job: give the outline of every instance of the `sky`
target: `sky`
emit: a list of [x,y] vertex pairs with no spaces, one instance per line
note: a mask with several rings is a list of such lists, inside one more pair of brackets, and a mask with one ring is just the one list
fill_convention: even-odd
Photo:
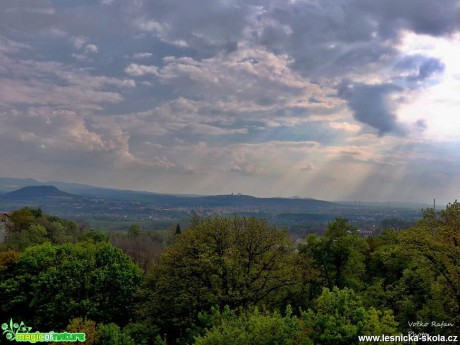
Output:
[[83,183],[106,187],[184,194],[219,194],[242,193],[261,197],[292,196],[330,200],[386,201],[449,202],[459,198],[460,178],[460,2],[448,0],[181,0],[0,0],[0,176]]

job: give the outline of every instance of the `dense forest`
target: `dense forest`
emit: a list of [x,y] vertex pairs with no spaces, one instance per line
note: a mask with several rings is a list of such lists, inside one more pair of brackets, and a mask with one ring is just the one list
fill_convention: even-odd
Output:
[[460,324],[460,203],[454,202],[441,211],[424,210],[423,216],[415,225],[403,230],[387,229],[374,237],[364,238],[346,219],[338,218],[330,223],[324,235],[308,235],[302,243],[294,243],[287,232],[256,218],[232,217],[193,218],[188,229],[175,226],[169,231],[146,231],[134,223],[128,232],[109,233],[101,230],[90,229],[71,221],[45,214],[39,209],[24,208],[9,214],[10,229],[7,240],[0,245],[0,324],[12,320],[41,331],[85,332],[87,345],[96,344],[203,344],[357,344],[359,335],[394,335],[416,333],[459,335]]

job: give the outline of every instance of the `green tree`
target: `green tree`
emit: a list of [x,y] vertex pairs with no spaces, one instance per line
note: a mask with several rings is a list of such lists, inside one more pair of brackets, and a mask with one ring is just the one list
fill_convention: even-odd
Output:
[[122,325],[128,322],[132,313],[132,306],[135,291],[141,281],[141,270],[131,262],[130,258],[114,247],[107,243],[80,243],[55,246],[45,244],[27,248],[20,256],[18,260],[12,262],[6,267],[0,271],[0,303],[2,307],[2,317],[11,317],[22,320],[28,324],[48,328],[64,328],[70,319],[78,317],[86,318],[105,323],[115,322]]
[[123,328],[123,332],[130,336],[131,338],[135,340],[136,345],[166,345],[166,343],[158,333],[158,328],[152,325],[146,320],[142,320],[139,322],[134,322],[129,324]]
[[[98,345],[99,337],[99,333],[97,329],[97,325],[95,321],[86,319],[78,318],[73,318],[70,322],[66,329],[67,332],[78,333],[85,333],[85,345]],[[59,342],[51,343],[51,345],[71,345],[76,343],[64,342],[66,343]]]
[[209,328],[204,334],[195,337],[195,345],[241,345],[291,344],[306,345],[314,345],[359,344],[359,335],[366,335],[395,334],[397,325],[390,310],[380,311],[374,308],[365,308],[362,303],[360,297],[350,289],[341,289],[335,288],[331,291],[325,288],[314,304],[314,308],[301,313],[300,319],[292,315],[291,308],[287,307],[285,317],[278,312],[261,312],[256,308],[250,311],[240,310],[236,311],[226,307],[221,314],[216,308],[205,314],[200,314],[200,317]]
[[39,209],[24,208],[13,212],[10,216],[10,218],[14,225],[14,232],[20,232],[28,229],[32,225],[37,223],[39,219],[43,216],[42,211]]
[[141,233],[141,229],[139,225],[140,224],[132,224],[129,229],[128,232],[128,237],[134,238],[138,237]]
[[97,345],[135,345],[136,343],[127,333],[121,330],[119,326],[113,323],[107,324],[99,324],[98,331],[99,339]]
[[83,232],[79,239],[81,241],[95,243],[103,242],[107,242],[109,241],[109,237],[106,231],[99,229],[90,229],[88,230]]
[[[85,345],[130,345],[134,344],[139,345],[166,345],[159,337],[157,333],[137,327],[139,324],[130,324],[123,328],[113,323],[106,324],[100,323],[98,324],[92,320],[80,318],[73,318],[70,322],[66,329],[67,332],[78,333],[85,333],[86,336]],[[64,342],[57,343],[52,343],[52,345],[71,345],[76,343]]]
[[49,241],[47,232],[46,228],[41,225],[37,224],[31,224],[28,229],[17,232],[13,232],[8,238],[8,247],[12,249],[21,251],[30,246],[42,244]]
[[275,344],[279,345],[302,344],[301,324],[299,320],[293,316],[289,307],[285,316],[276,311],[272,312],[260,312],[257,307],[250,311],[236,311],[225,307],[222,313],[215,309],[212,310],[211,315],[213,323],[212,328],[206,331],[204,335],[196,337],[194,345],[266,345]]
[[[412,309],[419,305],[411,296],[419,295],[419,301],[425,295],[426,291],[420,284],[413,284],[416,282],[412,278],[414,266],[411,254],[406,249],[401,242],[401,235],[405,232],[392,229],[387,229],[372,240],[373,247],[368,259],[367,266],[367,276],[366,280],[368,284],[365,291],[363,291],[363,300],[366,305],[392,309],[395,313],[397,320],[403,325],[407,325],[407,318],[402,318],[402,314],[406,314],[408,310],[404,311],[403,303],[409,305],[403,301],[413,300]],[[410,314],[409,320],[413,319],[414,315]]]
[[364,287],[363,282],[366,270],[365,259],[369,251],[369,247],[366,241],[360,237],[355,228],[349,224],[347,220],[342,218],[337,218],[334,222],[330,223],[324,236],[320,237],[313,235],[308,236],[305,244],[299,246],[299,253],[305,257],[305,259],[316,267],[319,272],[319,276],[312,282],[318,286],[325,286],[331,289],[336,286],[340,288],[348,287],[360,290]]
[[180,235],[182,231],[181,232],[181,227],[179,223],[176,225],[175,235]]
[[[442,320],[456,325],[460,324],[460,203],[456,201],[447,205],[446,209],[435,213],[433,209],[425,210],[422,218],[415,226],[401,234],[401,244],[412,257],[412,275],[405,271],[406,285],[410,283],[415,284],[416,282],[423,294],[414,295],[414,302],[423,295],[423,300],[418,303],[419,308],[414,308],[413,313],[418,319],[429,320]],[[458,332],[458,328],[446,328],[447,332]]]
[[363,305],[360,297],[355,294],[353,290],[346,288],[342,290],[335,287],[332,291],[324,287],[322,294],[317,300],[314,308],[303,313],[302,317],[304,321],[306,330],[306,334],[310,340],[308,344],[322,345],[359,344],[358,336],[365,335],[395,334],[397,325],[391,310],[380,311],[372,307],[367,309]]
[[10,233],[6,244],[8,249],[23,250],[27,247],[48,242],[55,244],[61,244],[71,242],[76,242],[80,239],[82,232],[76,222],[63,219],[56,216],[45,215],[40,209],[23,208],[12,213],[10,217],[14,225],[12,233]]
[[149,309],[145,313],[156,320],[168,337],[175,337],[183,333],[196,318],[199,311],[208,310],[215,305],[222,307],[226,305],[233,307],[255,305],[272,301],[284,293],[284,289],[294,283],[294,272],[295,268],[292,264],[294,256],[293,244],[286,232],[270,226],[264,221],[253,218],[228,218],[216,217],[202,221],[177,237],[176,241],[161,255],[158,263],[153,267],[152,274],[148,277],[145,291]]

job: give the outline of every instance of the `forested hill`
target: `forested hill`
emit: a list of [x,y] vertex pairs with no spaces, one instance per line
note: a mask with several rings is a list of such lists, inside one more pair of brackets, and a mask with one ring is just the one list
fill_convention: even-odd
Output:
[[11,192],[6,193],[5,196],[7,198],[16,198],[14,199],[23,198],[32,198],[55,197],[72,197],[73,195],[69,193],[64,192],[53,186],[49,185],[43,185],[41,186],[27,186]]
[[86,198],[89,204],[95,198],[110,201],[117,201],[127,203],[139,203],[170,208],[184,207],[189,208],[234,208],[243,210],[284,211],[290,211],[328,209],[333,209],[339,207],[348,207],[336,203],[308,198],[304,199],[298,198],[282,198],[278,197],[268,198],[260,198],[247,195],[235,194],[210,196],[188,195],[164,194],[148,192],[112,189],[95,187],[87,185],[59,182],[49,182],[43,183],[30,179],[0,178],[0,191],[5,193],[1,196],[3,200],[13,199],[17,200],[26,199],[53,197],[74,197],[80,202]]
[[290,209],[288,210],[304,209],[333,208],[339,206],[336,203],[313,199],[310,198],[306,199],[271,198],[260,198],[244,195],[220,195],[218,196],[211,196],[196,198],[196,202],[205,206],[213,206],[217,207],[220,206],[224,207],[235,206],[272,209],[272,208],[281,209]]
[[175,223],[187,223],[191,213],[196,213],[203,216],[215,214],[228,215],[239,215],[263,217],[294,232],[301,231],[296,236],[309,232],[317,232],[325,229],[326,223],[337,217],[347,218],[360,228],[376,230],[372,225],[378,224],[384,219],[399,219],[409,223],[420,217],[420,208],[394,207],[386,204],[371,206],[362,204],[331,202],[309,198],[262,198],[241,194],[216,195],[212,196],[165,194],[137,191],[111,189],[63,182],[41,182],[29,179],[0,178],[0,210],[6,212],[25,207],[40,208],[49,213],[68,218],[89,221],[95,226],[100,220],[111,229],[122,227],[127,228],[126,222],[141,222],[160,229],[164,229]]

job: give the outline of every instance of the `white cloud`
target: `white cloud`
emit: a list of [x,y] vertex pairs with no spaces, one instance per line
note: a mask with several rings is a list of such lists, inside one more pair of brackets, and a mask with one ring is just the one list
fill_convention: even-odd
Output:
[[[197,100],[192,102],[184,100],[202,109],[193,111],[201,114],[212,113],[214,117],[221,118],[225,113],[232,114],[233,119],[257,120],[281,124],[292,125],[304,121],[310,115],[330,113],[332,109],[340,106],[343,102],[326,96],[334,89],[315,84],[291,70],[289,57],[283,55],[279,56],[265,50],[246,47],[242,47],[237,51],[227,55],[220,55],[199,61],[188,57],[177,58],[171,57],[164,57],[164,66],[156,71],[159,79],[164,85],[171,87],[184,97]],[[321,102],[312,103],[307,100],[314,94]]]
[[331,122],[330,121],[329,126],[335,129],[337,129],[349,132],[355,132],[361,129],[362,128],[358,125],[346,122]]
[[158,68],[157,66],[149,65],[143,65],[132,63],[126,67],[124,71],[128,74],[132,76],[143,76],[149,74],[157,75],[158,73]]
[[141,59],[148,58],[154,55],[152,53],[144,52],[142,53],[137,53],[133,55],[134,59]]
[[163,28],[161,24],[154,20],[149,20],[141,19],[137,21],[137,24],[140,29],[147,31],[154,31],[161,32]]
[[90,53],[97,53],[98,51],[98,47],[94,44],[89,44],[85,46],[85,52]]

